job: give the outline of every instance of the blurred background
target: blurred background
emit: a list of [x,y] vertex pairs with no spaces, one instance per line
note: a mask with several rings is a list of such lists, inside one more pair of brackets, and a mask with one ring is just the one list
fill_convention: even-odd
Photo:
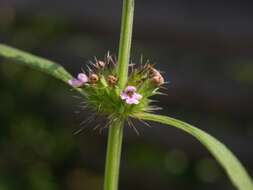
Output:
[[[138,63],[141,55],[155,63],[160,70],[166,72],[165,77],[169,83],[165,92],[169,95],[156,97],[164,109],[160,112],[188,122],[210,133],[226,144],[240,159],[252,176],[253,174],[253,103],[253,2],[248,0],[209,0],[136,0],[136,11],[133,37],[132,60]],[[0,190],[97,190],[102,189],[106,148],[107,130],[101,132],[93,130],[94,123],[85,124],[86,128],[80,135],[72,134],[81,127],[80,123],[91,114],[80,110],[81,99],[75,98],[76,94],[61,82],[25,67],[0,59]],[[0,42],[5,43],[58,62],[75,76],[94,56],[102,59],[108,50],[116,55],[118,46],[122,0],[70,0],[0,0]],[[183,190],[187,189],[198,190],[227,190],[234,189],[223,170],[201,144],[190,136],[176,129],[155,124],[150,128],[136,122],[140,137],[131,129],[126,127],[123,147],[120,184],[120,190]]]

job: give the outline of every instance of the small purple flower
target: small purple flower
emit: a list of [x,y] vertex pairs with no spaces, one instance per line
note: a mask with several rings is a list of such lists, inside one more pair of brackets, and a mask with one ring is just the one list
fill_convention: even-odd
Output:
[[77,77],[78,78],[74,78],[68,81],[69,84],[74,87],[80,87],[84,85],[84,84],[88,82],[88,78],[87,75],[86,75],[83,73],[79,73]]
[[87,83],[88,82],[88,78],[87,75],[86,75],[83,73],[79,73],[77,77],[77,79],[83,83]]
[[139,101],[142,97],[142,95],[138,93],[136,93],[136,87],[132,86],[127,86],[123,92],[122,92],[120,96],[121,96],[121,99],[125,101],[128,104],[139,104]]

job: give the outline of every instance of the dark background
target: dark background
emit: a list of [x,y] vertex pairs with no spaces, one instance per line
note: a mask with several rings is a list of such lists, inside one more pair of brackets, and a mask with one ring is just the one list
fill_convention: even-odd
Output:
[[[253,2],[248,0],[194,0],[136,0],[136,11],[133,37],[132,60],[137,63],[141,55],[155,63],[159,69],[166,72],[165,77],[170,82],[166,87],[168,96],[156,97],[164,109],[160,113],[169,115],[188,122],[208,132],[222,141],[238,156],[251,175],[253,175],[253,103]],[[87,129],[79,135],[73,135],[74,131],[78,130],[82,121],[89,116],[90,112],[84,111],[77,114],[81,100],[72,96],[77,95],[59,81],[25,67],[1,59],[0,73],[0,190],[7,190],[95,190],[102,189],[107,132],[105,129],[101,134],[93,129],[94,123],[86,124]],[[8,44],[58,62],[74,75],[94,56],[103,58],[108,50],[116,55],[118,46],[122,0],[108,0],[104,1],[94,0],[0,0],[0,42]],[[223,170],[205,149],[193,138],[176,129],[153,124],[153,128],[149,128],[137,122],[140,137],[132,130],[126,127],[122,157],[120,183],[120,190],[183,190],[187,189],[202,190],[227,190],[234,189]]]

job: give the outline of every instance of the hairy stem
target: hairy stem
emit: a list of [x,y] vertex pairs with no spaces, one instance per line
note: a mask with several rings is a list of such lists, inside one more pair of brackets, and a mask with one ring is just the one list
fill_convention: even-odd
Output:
[[[124,122],[124,118],[113,123],[109,128],[109,132],[107,148],[106,164],[105,171],[104,186],[104,190],[117,190],[118,188],[119,171],[120,167],[121,150],[123,134]],[[122,19],[120,40],[119,51],[118,59],[117,72],[119,79],[118,85],[121,90],[123,89],[127,81],[128,77],[128,66],[130,55],[132,36],[133,19],[134,11],[134,0],[124,0],[123,5]]]

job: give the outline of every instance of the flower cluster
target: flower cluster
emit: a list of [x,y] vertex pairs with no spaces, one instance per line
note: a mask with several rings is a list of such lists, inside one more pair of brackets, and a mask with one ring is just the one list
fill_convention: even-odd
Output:
[[130,115],[135,112],[148,111],[152,111],[153,107],[149,105],[151,102],[150,97],[158,93],[159,87],[164,84],[164,79],[160,72],[154,68],[154,66],[148,63],[137,67],[133,64],[131,64],[131,73],[129,74],[128,81],[124,89],[120,89],[117,84],[118,80],[116,69],[116,59],[109,55],[108,54],[104,61],[99,60],[95,59],[95,62],[90,64],[88,73],[83,72],[78,74],[76,78],[69,80],[69,84],[73,87],[83,90],[87,98],[86,103],[91,108],[95,109],[100,112],[108,114],[115,114]]

